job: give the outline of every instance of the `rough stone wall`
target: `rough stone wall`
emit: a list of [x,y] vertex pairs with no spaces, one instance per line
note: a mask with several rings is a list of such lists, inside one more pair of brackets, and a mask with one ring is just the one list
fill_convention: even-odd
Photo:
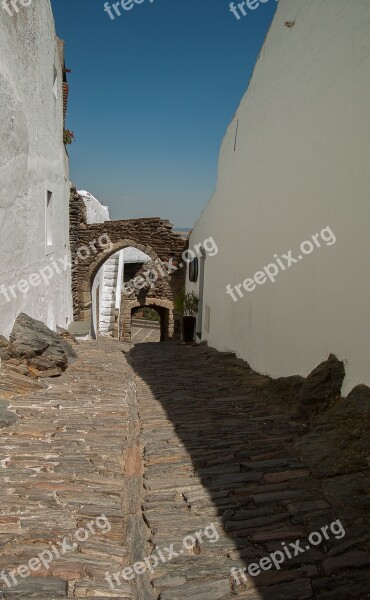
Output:
[[79,247],[79,233],[81,228],[85,228],[87,226],[86,222],[87,218],[86,209],[83,199],[77,192],[75,188],[72,187],[70,197],[70,209],[69,213],[70,227],[70,245],[72,260],[72,288],[73,310],[73,315],[74,321],[78,320],[79,313],[78,294],[78,278],[76,273],[77,267],[73,264],[76,259],[77,254],[76,254]]
[[138,275],[139,269],[140,271],[144,263],[125,263],[124,276],[124,282],[126,283],[128,282]]
[[[144,306],[150,306],[156,309],[160,316],[161,320],[161,340],[171,339],[174,334],[174,322],[176,318],[174,314],[174,300],[179,293],[183,290],[185,285],[184,276],[172,279],[170,275],[160,276],[158,268],[153,260],[142,266],[135,274],[131,281],[137,280],[141,277],[146,282],[141,289],[130,288],[130,281],[126,282],[125,287],[122,293],[121,302],[120,337],[122,341],[130,341],[131,337],[131,320],[134,309]],[[157,274],[158,278],[154,285],[150,285],[147,280],[147,273],[153,269]]]
[[[149,256],[153,260],[157,259],[166,263],[172,261],[172,265],[177,267],[169,278],[165,295],[171,302],[184,285],[186,270],[181,257],[189,242],[179,234],[172,231],[172,226],[169,221],[158,218],[152,218],[112,221],[90,225],[86,224],[86,213],[82,208],[81,201],[74,191],[71,197],[71,245],[73,269],[72,269],[74,312],[74,320],[91,320],[91,283],[95,274],[106,260],[120,249],[130,246],[137,248]],[[104,248],[99,245],[98,240],[103,235],[108,236],[111,243],[109,248]],[[82,248],[89,249],[89,255],[81,261],[75,253]]]
[[121,310],[120,337],[121,341],[130,342],[131,340],[131,322],[135,309],[146,306],[156,309],[160,316],[161,341],[165,341],[174,337],[176,329],[175,324],[175,319],[173,302],[170,300],[165,300],[152,297],[137,299],[129,299],[123,298]]
[[[167,299],[173,301],[174,298],[180,293],[184,283],[184,279],[179,278],[174,280],[171,285],[171,276],[161,276],[154,261],[150,261],[140,267],[130,281],[126,281],[122,294],[122,299],[149,298]],[[151,286],[147,281],[148,273],[153,270],[159,275],[157,281]],[[135,280],[139,280],[139,277],[146,281],[142,288],[135,291],[134,284]]]

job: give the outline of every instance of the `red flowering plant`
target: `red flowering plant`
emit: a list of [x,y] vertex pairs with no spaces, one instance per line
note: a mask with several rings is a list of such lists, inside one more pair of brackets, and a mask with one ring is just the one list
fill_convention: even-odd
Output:
[[73,131],[72,131],[68,129],[64,129],[63,134],[63,140],[64,144],[69,145],[67,144],[72,144],[75,138]]

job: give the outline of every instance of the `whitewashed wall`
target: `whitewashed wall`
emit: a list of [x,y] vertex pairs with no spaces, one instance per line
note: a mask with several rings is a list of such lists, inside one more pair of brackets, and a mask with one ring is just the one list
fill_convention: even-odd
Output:
[[88,224],[97,223],[101,223],[105,221],[110,221],[109,210],[108,206],[103,205],[102,203],[89,192],[85,190],[79,190],[78,194],[83,198],[86,209],[87,222]]
[[[19,6],[19,13],[11,16],[2,8],[0,22],[0,283],[7,291],[9,285],[15,284],[35,273],[34,283],[26,293],[14,288],[15,297],[8,302],[4,293],[0,293],[0,334],[8,336],[16,315],[22,311],[43,321],[53,329],[57,325],[64,327],[73,320],[70,269],[54,275],[49,285],[36,284],[39,271],[52,263],[69,257],[69,230],[68,213],[70,188],[67,157],[63,143],[62,74],[53,18],[49,1],[35,2],[26,7]],[[51,246],[46,245],[46,191],[52,192],[52,213],[50,222]]]
[[[203,338],[220,350],[233,350],[256,370],[275,377],[296,374],[306,375],[332,352],[347,363],[343,394],[359,383],[370,384],[370,324],[369,309],[370,287],[370,165],[370,2],[365,0],[281,0],[248,89],[228,129],[220,151],[217,189],[196,225],[190,239],[190,247],[210,236],[214,237],[219,249],[217,256],[206,258],[204,302],[210,309],[209,334],[203,329]],[[291,250],[297,256],[300,244],[327,226],[336,236],[336,244],[318,248],[278,276],[277,281],[259,284],[235,303],[226,292],[226,284],[234,285],[244,281],[279,256]],[[188,289],[197,289],[197,285],[188,284]]]

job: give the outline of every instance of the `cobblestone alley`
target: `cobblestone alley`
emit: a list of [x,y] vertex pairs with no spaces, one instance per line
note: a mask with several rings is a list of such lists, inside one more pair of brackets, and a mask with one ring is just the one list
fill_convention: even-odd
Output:
[[[324,492],[322,481],[314,477],[293,446],[306,427],[292,418],[295,409],[267,378],[256,374],[232,359],[202,347],[168,343],[126,345],[103,339],[96,342],[79,343],[78,358],[61,378],[48,380],[48,389],[31,389],[11,398],[11,408],[21,419],[1,432],[1,481],[2,515],[0,519],[2,597],[47,600],[85,597],[142,600],[221,600],[235,597],[248,600],[342,600],[370,598],[370,564],[368,524],[363,513],[333,503]],[[284,541],[292,556],[254,576],[242,577],[240,570],[282,548]],[[340,519],[345,536],[329,531],[321,543],[307,548],[307,536]],[[295,557],[291,545],[302,539],[304,552]],[[132,565],[146,560],[140,572],[133,577]],[[31,558],[40,562],[38,570],[26,569]],[[3,391],[9,387],[5,380],[1,382]]]

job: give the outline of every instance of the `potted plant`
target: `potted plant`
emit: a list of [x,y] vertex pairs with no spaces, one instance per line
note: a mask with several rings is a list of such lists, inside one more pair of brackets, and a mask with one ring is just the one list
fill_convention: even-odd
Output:
[[194,292],[185,293],[185,292],[175,299],[175,309],[182,315],[182,319],[183,341],[186,343],[190,343],[194,341],[195,328],[196,322],[196,315],[198,311],[198,306],[199,300]]
[[73,131],[72,131],[68,129],[64,129],[63,132],[63,141],[65,145],[67,145],[72,144],[75,138]]

